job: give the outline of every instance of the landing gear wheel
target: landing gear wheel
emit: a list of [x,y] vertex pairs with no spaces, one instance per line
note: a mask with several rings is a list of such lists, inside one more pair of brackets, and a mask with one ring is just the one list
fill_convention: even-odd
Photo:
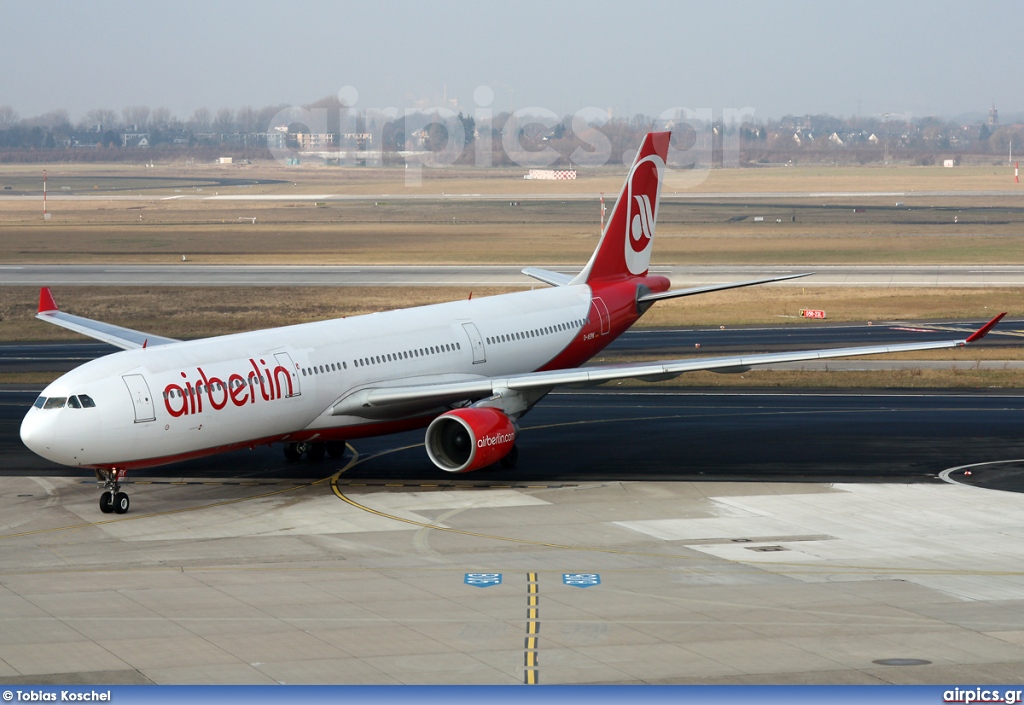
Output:
[[298,461],[301,457],[301,451],[299,448],[300,444],[294,443],[286,443],[283,449],[285,458],[290,461]]
[[500,467],[505,468],[512,468],[516,467],[518,460],[518,448],[514,444],[509,453],[500,460],[499,463]]
[[115,469],[96,469],[97,480],[102,484],[103,490],[99,502],[100,509],[104,514],[115,512],[121,514],[127,512],[129,505],[128,495],[121,491],[120,481],[125,478],[126,470],[114,468]]
[[327,455],[333,459],[341,459],[345,456],[346,450],[346,445],[344,441],[328,441],[326,444]]
[[322,460],[325,455],[327,450],[326,443],[322,442],[312,442],[307,444],[307,450],[306,452],[307,460],[314,462]]

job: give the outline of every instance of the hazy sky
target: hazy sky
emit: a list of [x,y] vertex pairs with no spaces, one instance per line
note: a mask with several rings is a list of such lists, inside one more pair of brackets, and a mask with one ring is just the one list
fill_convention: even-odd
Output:
[[230,3],[184,0],[158,3],[114,0],[54,3],[7,0],[0,5],[0,101],[27,117],[64,107],[75,121],[91,108],[120,108],[131,105],[165,106],[183,120],[195,109],[308,103],[352,85],[358,92],[358,107],[436,107],[446,94],[468,113],[475,109],[474,90],[481,85],[493,89],[493,111],[536,106],[564,114],[589,106],[612,109],[617,114],[657,114],[675,107],[722,109],[752,107],[761,118],[794,114],[875,115],[887,112],[945,116],[987,110],[993,101],[1004,114],[1024,110],[1024,43],[1014,39],[1024,20],[1024,2],[911,2],[865,0],[853,3],[806,1],[711,2],[591,0],[576,2],[517,0],[508,3],[376,0],[348,2],[314,0]]

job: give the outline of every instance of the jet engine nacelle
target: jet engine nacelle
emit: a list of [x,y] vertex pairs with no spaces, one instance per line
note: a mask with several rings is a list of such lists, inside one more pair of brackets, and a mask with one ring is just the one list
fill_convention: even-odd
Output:
[[473,471],[500,461],[513,449],[516,437],[516,430],[512,420],[498,409],[486,407],[453,410],[438,417],[430,424],[426,432],[425,445],[429,457],[434,464],[445,471],[456,473]]

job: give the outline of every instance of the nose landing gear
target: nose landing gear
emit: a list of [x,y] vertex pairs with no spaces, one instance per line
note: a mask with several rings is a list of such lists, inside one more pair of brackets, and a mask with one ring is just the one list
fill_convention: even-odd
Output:
[[120,481],[126,476],[126,471],[114,469],[115,470],[96,470],[97,481],[102,483],[105,491],[101,495],[99,502],[101,512],[108,513],[124,514],[128,511],[130,504],[129,496],[121,490]]

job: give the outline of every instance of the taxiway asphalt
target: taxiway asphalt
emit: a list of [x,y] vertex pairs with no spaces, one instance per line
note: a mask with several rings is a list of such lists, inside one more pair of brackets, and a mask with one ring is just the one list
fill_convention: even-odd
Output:
[[[1024,665],[1024,556],[1020,523],[1024,495],[936,481],[945,467],[1024,457],[1019,431],[1024,397],[1010,394],[747,394],[605,391],[551,395],[524,420],[519,470],[451,477],[430,469],[416,433],[355,443],[358,456],[336,463],[290,465],[272,448],[152,470],[131,479],[132,513],[114,518],[98,513],[96,488],[85,473],[41,466],[9,439],[32,391],[0,394],[5,472],[0,473],[0,683],[891,683],[1016,682]],[[896,657],[918,665],[884,665]]]
[[[622,386],[551,394],[523,419],[519,468],[452,476],[433,468],[422,449],[422,431],[359,441],[345,460],[290,464],[274,446],[176,464],[128,476],[133,510],[124,517],[100,514],[92,475],[46,462],[21,446],[16,429],[39,388],[6,386],[0,400],[0,683],[890,683],[1017,682],[1024,667],[1024,459],[1024,394],[1012,392],[724,391]],[[702,350],[867,343],[957,335],[974,325],[946,324],[634,332],[619,341],[623,353],[650,348],[676,353],[702,341]],[[0,370],[27,358],[42,366],[71,365],[110,348],[87,343],[0,348]],[[1010,322],[1002,339],[1015,341],[1020,323]],[[918,665],[885,665],[894,658]]]

